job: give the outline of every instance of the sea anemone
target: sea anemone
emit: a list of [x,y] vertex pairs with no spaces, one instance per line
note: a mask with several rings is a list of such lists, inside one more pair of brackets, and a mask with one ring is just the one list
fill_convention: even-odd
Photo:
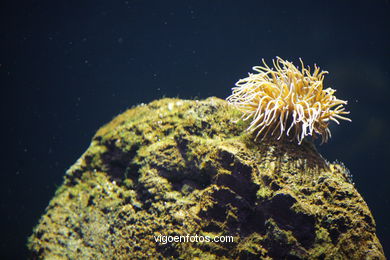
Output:
[[338,99],[334,96],[335,90],[331,88],[324,89],[323,85],[324,75],[329,72],[320,70],[315,64],[313,73],[310,72],[310,67],[305,68],[302,60],[300,58],[301,66],[301,70],[289,62],[278,57],[273,62],[274,69],[269,67],[263,59],[264,66],[256,66],[252,69],[258,73],[249,73],[248,77],[241,79],[236,83],[236,87],[232,88],[232,94],[227,99],[228,102],[236,107],[243,113],[242,117],[244,121],[252,119],[247,131],[256,133],[255,141],[260,135],[262,138],[273,137],[280,139],[285,136],[290,140],[297,140],[299,145],[305,137],[310,135],[314,138],[321,134],[323,144],[332,136],[328,126],[331,120],[339,124],[338,119],[350,121],[352,120],[341,115],[348,114],[344,107],[348,102]]

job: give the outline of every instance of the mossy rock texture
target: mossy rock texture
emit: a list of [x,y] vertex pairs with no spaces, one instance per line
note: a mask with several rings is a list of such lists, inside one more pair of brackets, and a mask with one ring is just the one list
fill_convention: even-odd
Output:
[[[364,200],[354,187],[347,169],[341,163],[328,163],[317,151],[312,143],[306,140],[301,144],[280,140],[254,140],[254,136],[245,131],[249,123],[240,120],[240,112],[223,100],[213,97],[201,101],[165,98],[129,109],[98,130],[86,152],[66,173],[63,184],[57,191],[27,242],[32,258],[59,259],[163,259],[167,258],[184,259],[385,259],[382,247],[375,233],[375,222]],[[178,242],[158,243],[154,238],[159,235],[170,236],[207,236],[211,238],[223,236],[233,236],[233,242]]]

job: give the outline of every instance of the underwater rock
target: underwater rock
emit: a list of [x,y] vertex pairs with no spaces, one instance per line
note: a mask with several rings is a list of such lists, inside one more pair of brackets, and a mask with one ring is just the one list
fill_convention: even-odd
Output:
[[[375,233],[375,222],[367,205],[352,183],[347,169],[341,164],[328,162],[322,158],[310,141],[304,140],[301,145],[287,141],[255,141],[252,135],[245,131],[247,123],[240,120],[240,113],[225,101],[214,97],[202,101],[163,99],[129,109],[98,130],[89,148],[67,172],[63,184],[57,191],[28,241],[28,245],[32,258],[103,259],[154,258],[171,258],[188,259],[196,257],[208,259],[240,258],[285,259],[385,259],[382,247]],[[233,236],[233,242],[155,242],[158,236],[188,236],[209,237]]]

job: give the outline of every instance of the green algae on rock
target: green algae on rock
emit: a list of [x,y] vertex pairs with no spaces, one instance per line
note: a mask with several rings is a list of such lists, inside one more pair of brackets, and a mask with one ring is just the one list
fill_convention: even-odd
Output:
[[[132,108],[120,115],[97,131],[89,148],[67,172],[63,184],[57,191],[28,241],[28,247],[33,258],[97,259],[168,258],[190,259],[196,257],[207,259],[247,258],[280,259],[385,259],[382,247],[375,233],[375,222],[366,203],[350,181],[348,171],[342,164],[330,163],[323,159],[310,142],[304,141],[301,145],[286,141],[253,141],[253,137],[245,131],[247,124],[239,120],[241,114],[222,99],[210,98],[203,101],[172,99],[166,98]],[[229,243],[195,242],[165,244],[156,242],[155,236],[184,236],[189,235],[204,236],[233,236],[234,241]]]

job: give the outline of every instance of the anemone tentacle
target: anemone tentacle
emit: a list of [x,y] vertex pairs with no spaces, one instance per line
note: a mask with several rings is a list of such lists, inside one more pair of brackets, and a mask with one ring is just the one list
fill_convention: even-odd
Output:
[[[235,106],[243,113],[242,117],[244,121],[252,119],[252,121],[247,129],[250,132],[256,132],[256,140],[260,135],[262,138],[271,137],[275,137],[279,139],[286,135],[291,140],[297,140],[300,145],[302,141],[306,136],[313,136],[315,139],[319,134],[322,138],[322,143],[327,142],[331,135],[328,125],[331,120],[339,124],[339,120],[352,121],[343,115],[350,113],[343,108],[348,102],[338,99],[334,96],[335,90],[331,88],[324,89],[323,83],[324,77],[329,72],[325,71],[321,71],[319,67],[315,64],[313,73],[310,72],[310,67],[305,67],[301,58],[300,60],[301,66],[300,70],[290,62],[277,57],[273,62],[273,68],[269,67],[264,60],[262,66],[254,66],[252,69],[258,73],[248,73],[248,77],[239,80],[232,89],[232,94],[226,99],[229,103]],[[275,136],[274,134],[279,131]]]

